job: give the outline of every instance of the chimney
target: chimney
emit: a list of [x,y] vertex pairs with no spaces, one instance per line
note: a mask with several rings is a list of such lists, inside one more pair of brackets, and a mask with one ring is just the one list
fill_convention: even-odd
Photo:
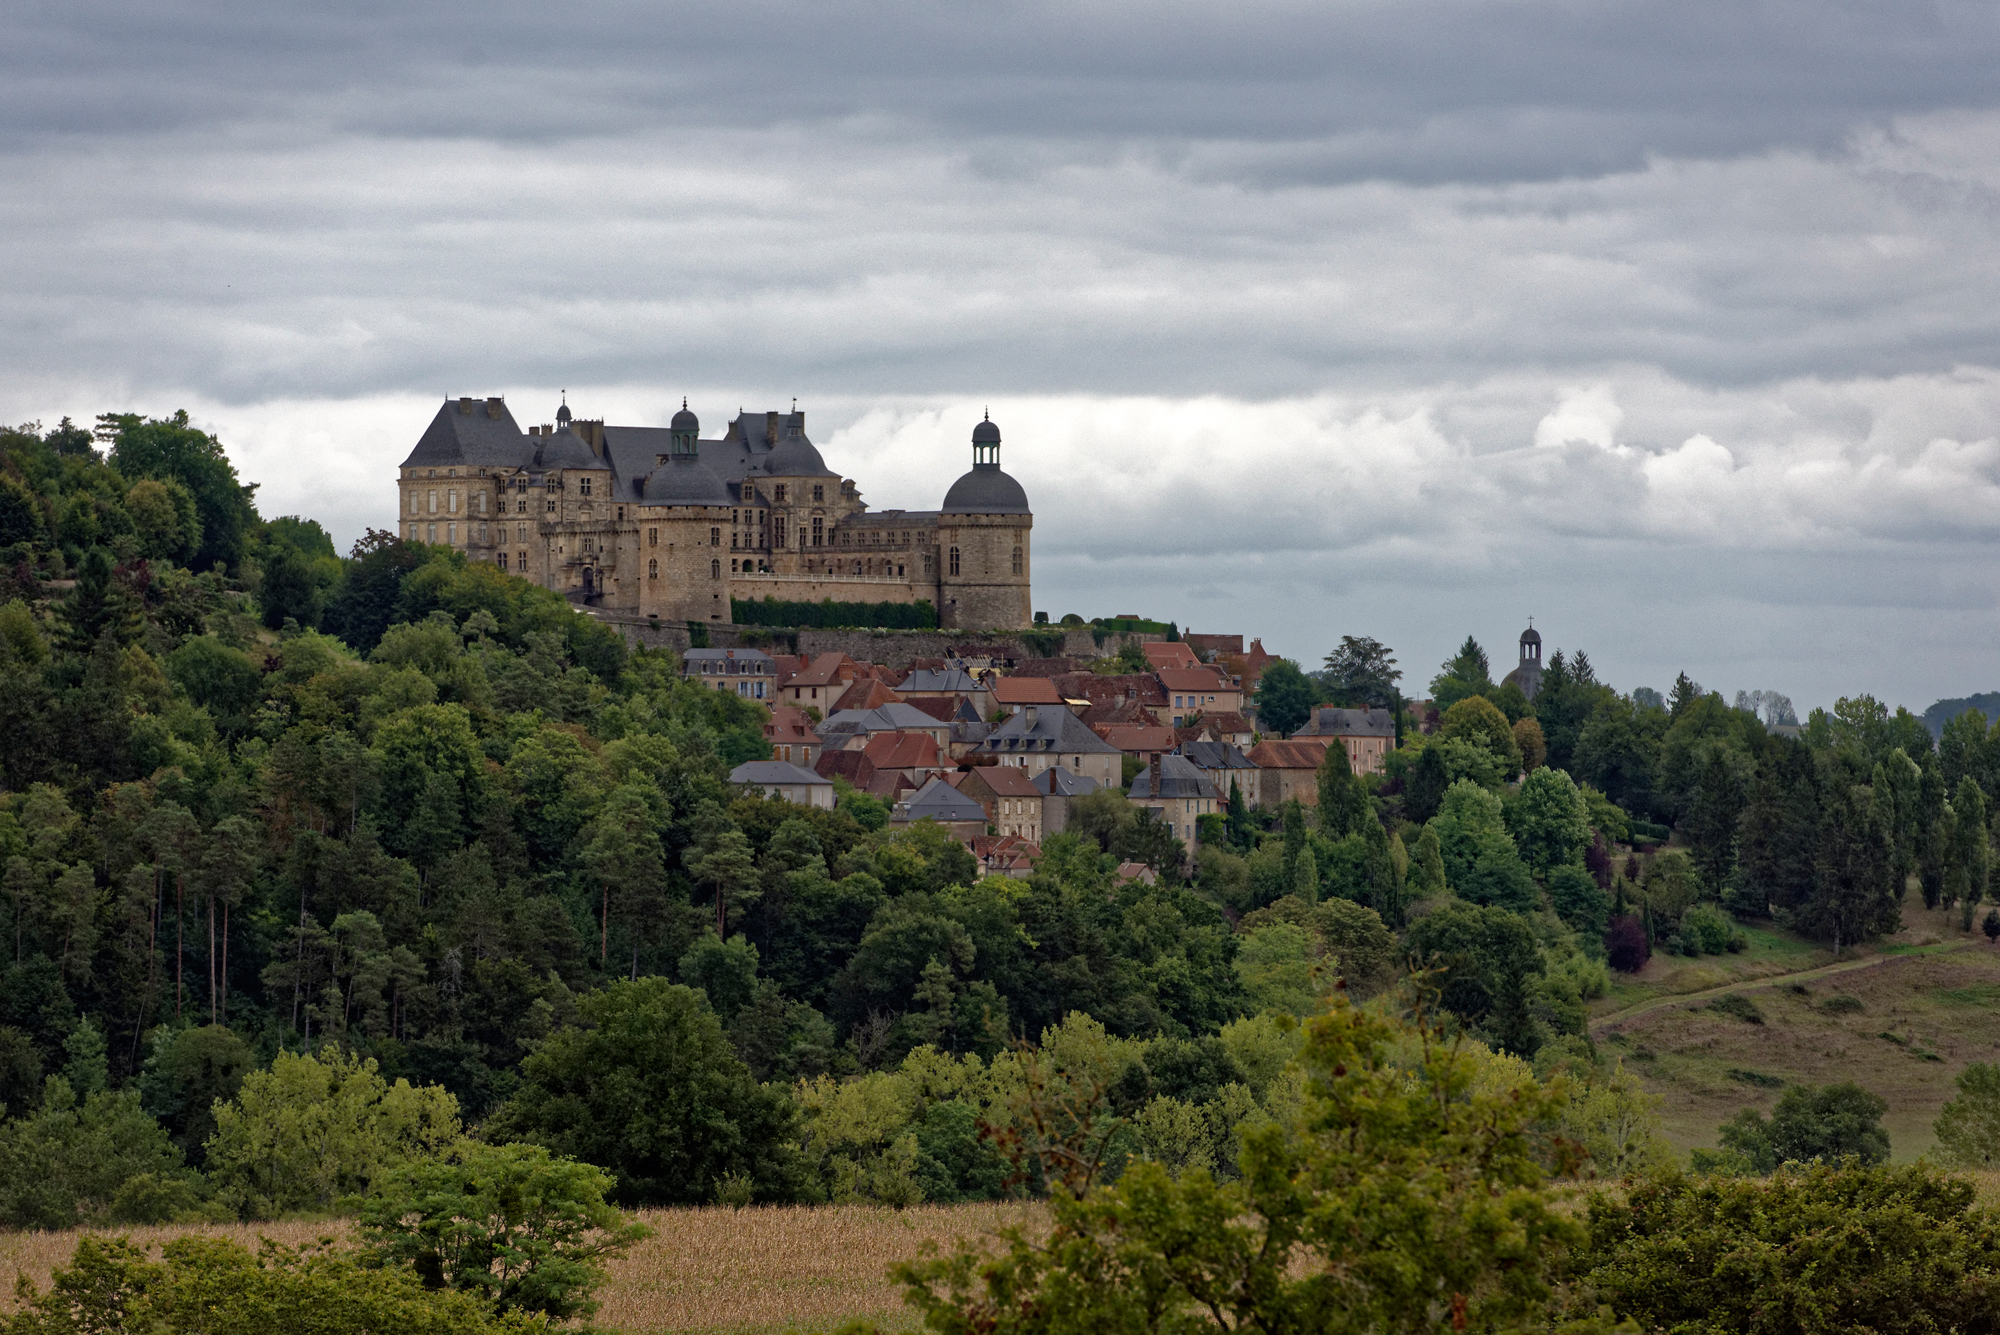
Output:
[[1037,726],[1038,711],[1035,705],[1027,705],[1023,710],[1026,729],[1031,731]]
[[502,416],[503,408],[503,398],[495,396],[487,398],[486,403],[487,416],[491,419],[498,419]]
[[472,411],[473,399],[468,396],[462,396],[459,400],[459,412],[463,415],[469,415]]
[[780,414],[776,411],[769,411],[766,415],[766,439],[768,444],[775,447],[779,436],[779,424]]
[[1161,754],[1157,752],[1151,758],[1149,766],[1151,796],[1156,799],[1162,798],[1162,761]]

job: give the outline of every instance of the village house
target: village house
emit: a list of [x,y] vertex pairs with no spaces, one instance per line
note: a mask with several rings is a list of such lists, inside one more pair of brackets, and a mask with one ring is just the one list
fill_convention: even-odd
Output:
[[1042,797],[1041,821],[1044,838],[1063,831],[1067,825],[1072,801],[1104,788],[1095,778],[1072,769],[1053,767],[1033,775],[1033,784]]
[[770,656],[757,649],[738,648],[734,649],[690,649],[683,654],[682,676],[722,690],[732,692],[744,698],[767,703],[776,696],[776,666]]
[[1207,776],[1227,803],[1233,785],[1239,791],[1244,804],[1251,806],[1255,801],[1260,781],[1260,772],[1256,764],[1239,748],[1229,743],[1197,740],[1182,743],[1177,753],[1191,762]]
[[1339,739],[1346,747],[1352,772],[1378,774],[1384,772],[1387,754],[1396,747],[1393,713],[1386,709],[1351,709],[1322,707],[1314,710],[1306,725],[1292,734],[1291,740],[1317,738],[1329,740]]
[[814,769],[817,758],[824,748],[820,738],[812,731],[810,719],[804,710],[786,705],[774,705],[771,709],[771,720],[764,725],[764,736],[771,745],[774,759]]
[[1122,753],[1087,727],[1069,709],[1030,705],[996,725],[981,746],[978,754],[995,756],[999,764],[1024,768],[1031,776],[1055,765],[1088,775],[1105,786],[1120,786]]
[[1259,782],[1253,805],[1269,809],[1276,808],[1295,798],[1305,805],[1317,807],[1318,801],[1317,772],[1324,758],[1327,742],[1320,739],[1306,739],[1298,741],[1263,741],[1248,752],[1248,759],[1258,768]]
[[1045,677],[1006,676],[994,684],[993,695],[996,707],[1009,715],[1028,705],[1061,707],[1065,701],[1053,682]]
[[994,700],[992,690],[963,668],[914,670],[894,688],[905,700],[965,698],[971,702],[978,718],[985,718],[993,712]]
[[933,778],[917,791],[896,802],[891,809],[891,828],[902,828],[921,820],[932,820],[945,828],[954,837],[965,843],[988,833],[986,813],[976,800],[952,787],[941,778]]
[[1174,727],[1183,726],[1196,716],[1207,712],[1236,713],[1241,709],[1242,697],[1240,689],[1218,670],[1208,667],[1163,668],[1156,674],[1169,703],[1167,707]]
[[785,702],[795,706],[816,708],[823,715],[833,712],[834,702],[855,678],[857,670],[856,662],[843,653],[822,653],[802,660],[798,668],[778,683],[778,694]]
[[936,739],[929,734],[916,732],[878,732],[870,736],[862,751],[878,775],[888,771],[901,771],[917,786],[948,767]]
[[834,805],[834,793],[831,781],[810,769],[780,761],[757,761],[738,765],[729,775],[729,782],[757,787],[769,798],[782,798],[797,805],[831,810]]
[[1187,758],[1176,755],[1158,756],[1134,778],[1128,797],[1133,804],[1153,810],[1173,831],[1191,855],[1197,838],[1197,820],[1200,815],[1219,814],[1227,807],[1226,796],[1219,794],[1210,779]]
[[1000,835],[1015,835],[1038,844],[1043,837],[1043,795],[1026,771],[1012,766],[991,765],[976,767],[965,773],[956,786],[960,792],[978,801],[987,812],[988,822]]

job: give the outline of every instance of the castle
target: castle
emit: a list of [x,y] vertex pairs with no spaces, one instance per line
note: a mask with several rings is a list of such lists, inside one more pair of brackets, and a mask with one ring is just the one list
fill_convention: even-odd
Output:
[[732,599],[912,603],[930,600],[944,628],[1017,629],[1031,625],[1031,513],[1022,486],[999,467],[1000,431],[989,418],[975,425],[972,468],[952,485],[938,511],[868,510],[855,483],[830,469],[805,433],[803,412],[738,413],[721,439],[701,439],[698,418],[684,404],[666,428],[617,426],[573,417],[565,402],[552,423],[521,430],[501,397],[447,399],[399,470],[399,531],[408,540],[445,544],[606,612],[690,622],[729,622]]

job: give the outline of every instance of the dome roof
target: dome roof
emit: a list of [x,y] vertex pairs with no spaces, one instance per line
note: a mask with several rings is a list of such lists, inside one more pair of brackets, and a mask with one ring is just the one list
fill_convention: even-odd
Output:
[[1029,514],[1030,510],[1025,492],[1018,482],[995,465],[977,465],[959,478],[948,491],[940,513],[1005,514]]
[[673,416],[670,423],[670,429],[674,431],[699,431],[699,418],[688,409],[687,402],[684,397],[682,409]]
[[1524,645],[1531,644],[1539,645],[1542,641],[1542,637],[1531,627],[1520,636],[1520,643]]
[[971,441],[975,444],[999,444],[1001,440],[1001,433],[996,423],[992,422],[990,417],[983,420],[975,426]]
[[818,450],[801,431],[798,435],[782,435],[773,449],[758,457],[763,473],[777,477],[824,476],[833,477],[838,475],[826,465]]
[[685,455],[672,458],[656,467],[645,479],[642,499],[649,504],[707,506],[728,506],[734,503],[728,485],[697,455]]
[[572,421],[572,414],[566,405],[566,395],[557,412],[556,420],[559,425],[567,426]]

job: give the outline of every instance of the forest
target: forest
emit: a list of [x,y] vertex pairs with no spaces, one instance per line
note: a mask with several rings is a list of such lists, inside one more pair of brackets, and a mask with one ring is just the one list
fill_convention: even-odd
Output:
[[[1059,1191],[1086,1141],[1094,1171],[1132,1191],[1237,1184],[1289,1153],[1270,1137],[1324,1094],[1342,1042],[1414,1071],[1431,1033],[1472,1040],[1434,1078],[1540,1089],[1534,1123],[1609,1177],[1671,1169],[1642,1092],[1588,1037],[1588,1004],[1655,950],[1714,954],[1741,947],[1741,922],[1771,921],[1839,948],[1895,931],[1906,885],[1971,928],[1986,894],[2000,733],[1966,710],[1934,737],[1919,717],[1858,696],[1784,728],[1681,677],[1667,697],[1598,682],[1585,652],[1554,653],[1535,700],[1499,685],[1472,639],[1430,681],[1436,719],[1410,714],[1389,649],[1348,636],[1317,671],[1272,663],[1257,694],[1265,728],[1294,728],[1318,702],[1395,709],[1401,741],[1384,775],[1355,775],[1337,744],[1317,776],[1317,802],[1205,816],[1194,853],[1115,790],[1080,799],[1028,878],[983,877],[967,849],[927,822],[892,831],[884,804],[843,786],[829,811],[733,791],[730,768],[767,755],[764,707],[681,679],[671,652],[634,649],[558,596],[453,553],[372,531],[344,557],[312,520],[262,517],[219,444],[180,416],[0,431],[0,879],[10,939],[0,990],[0,1224],[32,1228],[365,1213],[413,1173],[595,1174],[575,1190],[590,1206],[955,1201]],[[1748,1131],[1715,1171],[1773,1172],[1789,1157],[1837,1159],[1867,1138],[1788,1157]],[[1367,1016],[1367,1039],[1332,1037],[1327,1015]],[[935,1296],[970,1272],[911,1272]]]

